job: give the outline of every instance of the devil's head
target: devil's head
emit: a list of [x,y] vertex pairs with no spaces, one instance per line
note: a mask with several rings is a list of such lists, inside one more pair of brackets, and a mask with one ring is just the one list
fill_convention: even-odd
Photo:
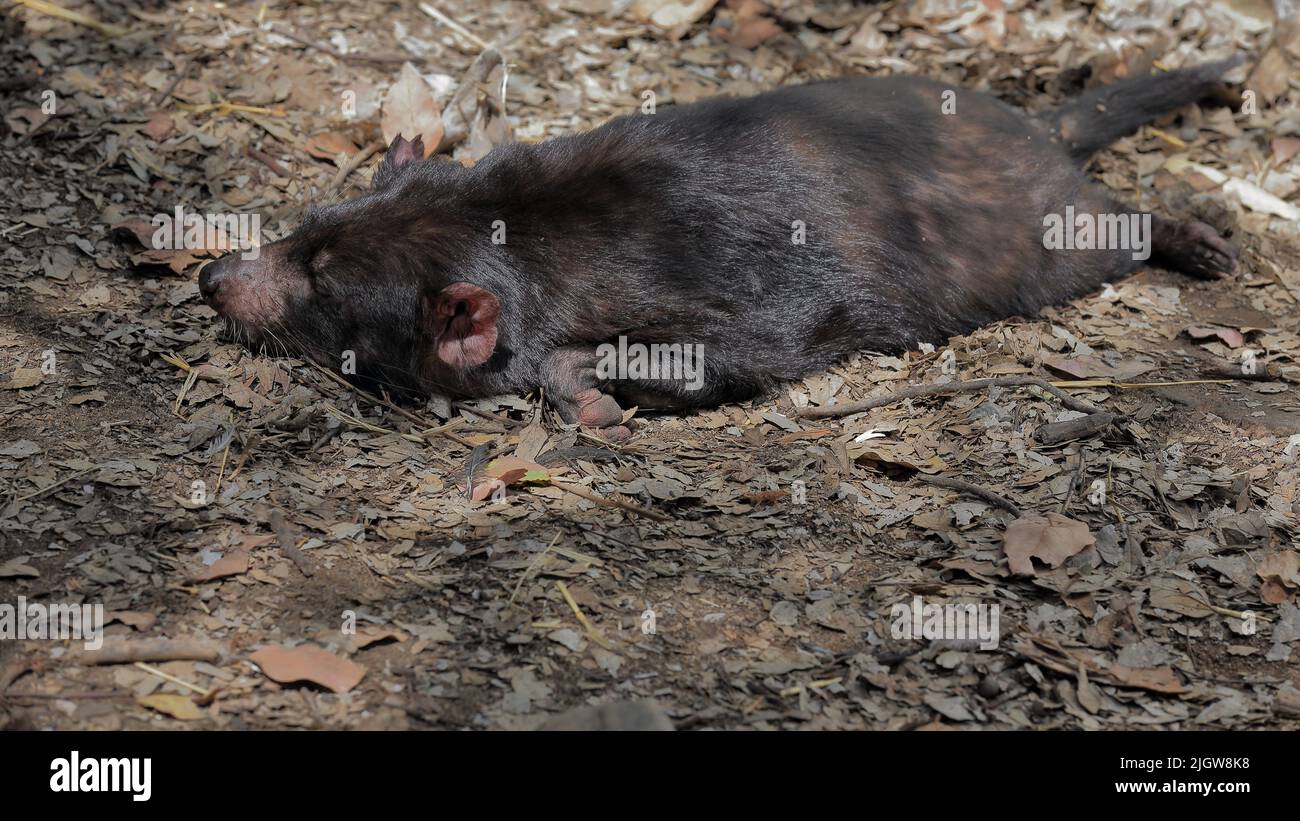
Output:
[[307,356],[324,366],[337,369],[353,363],[357,376],[395,389],[420,392],[436,387],[453,392],[473,379],[469,372],[487,363],[497,350],[499,302],[490,290],[474,283],[492,275],[469,261],[482,257],[467,252],[465,227],[437,200],[460,168],[438,161],[424,162],[422,140],[407,141],[398,136],[375,173],[372,191],[355,199],[309,210],[298,230],[286,238],[263,247],[255,260],[232,253],[203,267],[199,283],[203,299],[226,320],[233,337],[253,348]]

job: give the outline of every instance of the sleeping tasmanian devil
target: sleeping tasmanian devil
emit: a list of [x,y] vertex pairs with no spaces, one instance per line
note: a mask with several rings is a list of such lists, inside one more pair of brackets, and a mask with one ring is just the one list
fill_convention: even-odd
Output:
[[[788,87],[745,99],[717,99],[614,120],[590,132],[537,144],[500,146],[473,168],[423,158],[423,146],[397,137],[374,175],[373,190],[356,199],[311,210],[297,233],[263,248],[255,261],[231,254],[205,267],[199,279],[204,298],[252,345],[279,346],[335,367],[351,359],[358,377],[405,391],[472,397],[540,389],[563,417],[618,441],[630,435],[622,408],[686,409],[753,397],[778,382],[821,370],[857,349],[895,353],[1079,296],[1150,263],[1205,278],[1230,275],[1238,252],[1203,222],[1179,223],[1131,209],[1085,178],[1080,167],[1090,154],[1159,115],[1203,98],[1235,60],[1105,85],[1034,117],[987,96],[919,78],[849,78]],[[1110,242],[1062,240],[1083,217],[1111,224]],[[660,367],[609,367],[610,351],[644,355]]]

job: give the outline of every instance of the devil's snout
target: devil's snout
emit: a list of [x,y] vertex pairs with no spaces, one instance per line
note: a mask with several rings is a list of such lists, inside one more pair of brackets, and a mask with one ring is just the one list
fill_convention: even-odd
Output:
[[207,304],[217,310],[221,311],[221,294],[223,282],[227,281],[232,273],[232,267],[237,261],[236,255],[229,254],[205,266],[200,273],[199,282],[200,293]]
[[283,260],[262,249],[257,258],[251,258],[239,253],[230,253],[206,265],[199,274],[199,287],[201,295],[206,303],[224,317],[254,328],[260,328],[284,321],[284,315],[290,293],[303,294],[308,287],[305,278],[292,279],[290,269]]

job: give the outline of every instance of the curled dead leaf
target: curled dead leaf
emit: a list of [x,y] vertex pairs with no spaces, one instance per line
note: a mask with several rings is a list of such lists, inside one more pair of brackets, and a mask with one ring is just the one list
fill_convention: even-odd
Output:
[[1300,588],[1300,552],[1292,550],[1283,550],[1266,555],[1259,563],[1256,572],[1261,579],[1272,579],[1289,588]]
[[107,395],[105,391],[100,389],[94,390],[72,396],[68,400],[68,404],[73,405],[80,405],[89,402],[107,402]]
[[29,107],[16,107],[8,112],[4,118],[6,123],[14,134],[22,136],[34,131],[50,119],[41,109]]
[[472,149],[466,159],[481,159],[492,146],[508,141],[510,128],[505,116],[505,101],[503,88],[506,66],[503,56],[495,49],[487,49],[478,56],[461,78],[458,88],[442,111],[442,121],[445,128],[442,140],[435,153],[445,152],[468,140]]
[[718,12],[713,21],[712,30],[715,35],[740,48],[753,49],[775,36],[783,32],[782,27],[764,13],[768,11],[768,6],[758,0],[728,0],[726,10]]
[[1190,326],[1186,330],[1189,336],[1198,340],[1216,337],[1231,348],[1240,348],[1245,342],[1244,336],[1238,330],[1217,326]]
[[1189,689],[1181,682],[1176,673],[1171,667],[1165,666],[1154,668],[1131,668],[1116,663],[1110,665],[1106,672],[1117,684],[1156,692],[1176,694],[1185,692]]
[[639,20],[652,23],[664,29],[671,29],[692,24],[702,17],[717,4],[718,0],[634,0],[629,9],[630,14]]
[[359,650],[374,644],[387,641],[405,642],[409,636],[399,629],[376,626],[367,626],[358,629],[351,639],[351,645],[354,650]]
[[243,550],[235,550],[219,559],[193,578],[199,582],[209,581],[228,576],[237,575],[247,572],[249,568],[249,554]]
[[10,380],[6,383],[0,386],[0,388],[12,390],[25,389],[34,387],[42,382],[42,371],[38,368],[18,368],[14,372]]
[[1285,163],[1298,154],[1300,154],[1300,138],[1292,137],[1277,137],[1272,140],[1271,145],[1272,151],[1276,162],[1279,166]]
[[1288,600],[1290,596],[1287,590],[1284,586],[1274,579],[1267,579],[1261,583],[1260,594],[1261,600],[1267,604],[1272,605],[1278,605]]
[[266,676],[280,683],[307,681],[327,688],[336,693],[344,693],[354,688],[364,677],[366,668],[314,645],[304,645],[296,647],[270,646],[264,647],[251,655],[250,660],[259,667]]
[[170,135],[174,129],[174,125],[170,115],[165,112],[154,112],[148,123],[142,130],[143,133],[155,141],[160,142]]
[[1283,550],[1266,555],[1258,564],[1256,571],[1261,581],[1260,598],[1267,604],[1276,605],[1289,600],[1293,591],[1300,588],[1300,552],[1289,550]]
[[157,621],[157,616],[151,613],[136,611],[114,611],[106,614],[106,622],[117,621],[138,631],[145,631],[151,629]]
[[1090,533],[1087,524],[1056,513],[1049,513],[1044,516],[1036,514],[1025,515],[1009,524],[1004,535],[1004,552],[1007,557],[1009,566],[1014,573],[1021,575],[1035,575],[1032,559],[1036,558],[1053,568],[1095,543],[1095,539]]
[[136,702],[145,707],[181,720],[197,720],[205,717],[204,713],[191,698],[176,694],[157,693],[138,698]]
[[359,149],[351,139],[340,133],[327,131],[310,136],[303,147],[313,157],[326,160],[334,160],[341,155],[350,156],[356,154]]
[[1215,613],[1208,605],[1208,597],[1198,585],[1184,579],[1170,577],[1152,580],[1150,588],[1150,603],[1154,607],[1195,618],[1205,618]]
[[0,565],[0,578],[20,578],[24,577],[35,578],[40,576],[40,572],[35,568],[24,563],[27,557],[24,556],[11,559]]
[[549,481],[551,477],[550,471],[540,464],[514,456],[503,456],[490,462],[476,479],[474,489],[471,498],[475,501],[480,501],[486,498],[499,488],[524,483],[543,483]]
[[381,127],[385,142],[391,144],[398,135],[412,141],[417,137],[422,139],[426,159],[440,143],[444,130],[442,118],[431,87],[410,62],[404,64],[397,80],[389,89],[382,106]]

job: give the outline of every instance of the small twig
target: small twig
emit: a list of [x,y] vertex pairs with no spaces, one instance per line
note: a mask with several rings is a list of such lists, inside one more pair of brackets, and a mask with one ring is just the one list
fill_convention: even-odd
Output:
[[257,443],[257,437],[250,433],[234,469],[227,480],[233,482],[239,474],[249,459]]
[[180,390],[173,408],[173,415],[180,417],[181,407],[188,393],[199,377],[196,369],[186,367],[186,377]]
[[213,692],[209,689],[183,680],[142,662],[136,662],[134,666],[147,672],[179,686],[190,690],[206,697],[210,696]]
[[1185,150],[1189,147],[1182,139],[1156,128],[1148,126],[1146,130],[1149,134],[1162,140],[1178,150]]
[[1252,373],[1246,373],[1240,370],[1240,367],[1222,367],[1209,370],[1203,374],[1217,382],[1228,380],[1257,381],[1279,381],[1285,379],[1278,370],[1270,368],[1266,363],[1257,363],[1257,369]]
[[1011,513],[1018,518],[1022,515],[1020,509],[1009,500],[993,491],[966,481],[952,478],[933,476],[918,473],[915,478],[925,483],[966,493],[982,499]]
[[219,475],[213,495],[215,499],[219,499],[221,487],[225,477],[225,473],[231,444],[234,439],[233,432],[227,441],[223,452],[223,456],[219,471]]
[[143,639],[139,640],[124,640],[106,643],[99,650],[85,650],[70,652],[64,658],[71,663],[91,665],[131,663],[142,661],[196,660],[214,662],[220,659],[223,648],[217,643],[193,639]]
[[556,535],[543,551],[540,552],[525,570],[511,595],[507,605],[509,607],[513,605],[523,585],[527,580],[532,572],[556,544],[562,534],[562,531],[557,531]]
[[408,571],[403,574],[403,578],[429,592],[436,592],[440,589],[435,585],[426,580],[415,576],[413,572]]
[[1271,617],[1261,613],[1248,613],[1244,611],[1238,611],[1218,606],[1204,602],[1198,602],[1209,608],[1217,614],[1245,621],[1252,614],[1257,621],[1271,622]]
[[338,51],[330,47],[313,41],[288,29],[273,28],[274,33],[278,34],[310,49],[315,50],[341,61],[366,62],[376,64],[400,64],[406,62],[417,64],[425,62],[424,58],[414,55],[407,56],[399,55],[370,55],[363,53],[347,53]]
[[290,525],[285,521],[283,513],[278,509],[271,511],[269,523],[276,536],[277,542],[282,553],[291,560],[304,576],[311,577],[314,572],[302,551],[297,547],[297,540]]
[[498,422],[509,427],[518,427],[527,424],[520,420],[516,420],[503,415],[475,408],[463,402],[456,402],[453,406],[454,408],[482,418]]
[[345,162],[339,169],[326,191],[333,192],[340,188],[350,174],[377,152],[385,147],[384,143],[378,139],[369,143]]
[[434,436],[445,436],[450,431],[461,426],[466,420],[462,417],[457,417],[444,424],[422,430],[417,434],[420,438],[426,441]]
[[34,75],[25,75],[22,76],[0,80],[0,92],[4,92],[23,91],[36,85],[39,79]]
[[33,671],[35,667],[30,659],[25,657],[18,657],[8,662],[0,671],[0,694],[8,690],[14,682],[29,672]]
[[613,646],[587,618],[578,605],[576,601],[562,581],[557,581],[556,585],[578,620],[590,637],[606,650],[613,651]]
[[35,700],[66,700],[71,701],[128,698],[134,698],[133,694],[129,692],[81,692],[59,693],[30,693],[3,691],[0,695],[0,700],[16,699]]
[[17,4],[25,6],[31,10],[94,29],[109,37],[118,37],[126,35],[129,30],[123,27],[112,24],[104,23],[94,18],[84,14],[66,9],[44,0],[17,0]]
[[656,521],[669,522],[670,518],[659,513],[630,503],[598,496],[578,486],[556,481],[553,476],[550,480],[551,485],[600,505],[615,507]]
[[779,691],[779,695],[785,697],[801,694],[807,690],[815,690],[835,685],[841,683],[843,679],[842,675],[830,678],[811,682],[806,685],[796,685]]
[[378,434],[395,434],[408,441],[419,444],[427,444],[430,437],[437,435],[455,437],[448,432],[462,423],[463,419],[455,419],[444,425],[424,430],[418,433],[403,433],[378,426],[352,416],[332,406],[324,406],[327,413],[352,426]]
[[417,5],[421,11],[442,23],[454,32],[480,49],[485,50],[491,48],[490,44],[475,35],[459,23],[428,3],[422,2]]
[[327,413],[354,427],[374,433],[381,434],[395,434],[402,438],[415,443],[424,444],[425,440],[421,436],[391,430],[366,422],[332,406],[325,406]]
[[1081,487],[1085,472],[1086,454],[1086,450],[1080,447],[1078,457],[1078,462],[1075,473],[1070,484],[1067,489],[1065,497],[1058,509],[1058,513],[1065,514],[1069,505],[1072,502],[1076,488]]
[[388,408],[394,412],[415,423],[428,429],[420,436],[427,436],[435,433],[472,450],[475,445],[446,429],[452,426],[450,422],[443,426],[430,426],[428,422],[417,415],[387,400],[380,398],[349,382],[340,376],[312,361],[312,364],[315,369],[340,385],[373,402]]
[[616,461],[624,457],[621,454],[606,448],[584,447],[571,447],[551,450],[537,457],[535,461],[542,465],[563,461],[586,460],[595,462]]
[[264,152],[250,146],[247,152],[250,157],[261,162],[278,175],[285,178],[291,178],[292,174],[279,163],[275,158]]
[[1093,379],[1089,380],[1061,381],[1052,383],[1061,387],[1091,388],[1102,387],[1111,387],[1123,390],[1140,389],[1175,386],[1209,384],[1227,384],[1233,380],[1227,379],[1207,379],[1181,380],[1161,382],[1118,382],[1108,379]]
[[194,62],[188,58],[183,60],[177,70],[176,74],[170,82],[158,95],[154,101],[154,106],[160,106],[167,101],[177,87],[183,80]]
[[909,386],[887,395],[844,404],[813,408],[796,409],[795,415],[806,418],[840,417],[869,410],[898,402],[907,399],[980,390],[991,387],[1012,387],[1033,386],[1053,395],[1067,408],[1089,414],[1101,412],[1101,408],[1083,400],[1074,397],[1042,378],[1030,376],[1009,376],[948,383]]
[[234,113],[281,117],[287,116],[285,110],[281,108],[272,108],[235,103],[223,100],[213,103],[194,104],[182,103],[177,106],[181,109],[196,114],[200,114],[215,111],[222,117]]
[[63,485],[72,480],[92,471],[99,469],[101,465],[96,465],[89,468],[75,472],[64,478],[30,493],[15,499],[13,503],[21,503],[45,494]]

